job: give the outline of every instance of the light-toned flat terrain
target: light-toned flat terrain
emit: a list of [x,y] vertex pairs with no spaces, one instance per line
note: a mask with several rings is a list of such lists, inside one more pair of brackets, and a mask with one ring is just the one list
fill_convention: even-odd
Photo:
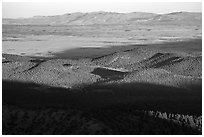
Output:
[[[4,53],[21,55],[34,56],[53,56],[53,53],[57,53],[65,51],[70,49],[83,48],[108,48],[112,46],[123,46],[134,45],[157,44],[165,42],[170,42],[183,41],[185,40],[199,38],[199,31],[191,29],[192,28],[177,30],[165,29],[161,29],[155,28],[159,30],[152,30],[149,33],[147,30],[139,31],[131,30],[134,35],[128,33],[127,36],[119,36],[117,37],[109,34],[106,31],[103,33],[111,36],[99,36],[95,37],[91,36],[85,36],[86,31],[81,33],[85,33],[81,36],[63,35],[49,35],[49,33],[46,35],[16,35],[14,34],[3,37],[2,52]],[[116,32],[114,33],[124,33],[122,32]]]

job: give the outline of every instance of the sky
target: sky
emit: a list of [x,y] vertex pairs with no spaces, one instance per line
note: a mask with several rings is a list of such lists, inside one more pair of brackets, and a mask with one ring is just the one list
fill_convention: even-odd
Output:
[[64,3],[60,2],[58,3],[54,2],[48,3],[49,2],[44,3],[40,2],[3,2],[2,5],[2,17],[5,18],[19,18],[23,17],[23,18],[36,16],[41,15],[41,16],[58,15],[75,12],[92,12],[97,11],[118,12],[122,13],[135,12],[147,12],[163,14],[166,13],[182,11],[193,12],[202,12],[202,3],[200,2],[163,2],[165,3],[159,2],[152,2],[154,3],[148,2],[141,3],[135,2],[109,2],[105,1],[107,2],[85,2],[87,3],[79,2],[75,2]]

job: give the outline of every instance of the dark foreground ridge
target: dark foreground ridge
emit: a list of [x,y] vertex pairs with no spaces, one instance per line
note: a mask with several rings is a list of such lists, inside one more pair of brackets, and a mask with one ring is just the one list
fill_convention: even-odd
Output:
[[[201,134],[200,130],[201,128],[200,121],[201,117],[199,117],[201,108],[200,104],[201,98],[200,96],[192,95],[195,93],[186,93],[186,91],[181,91],[180,89],[170,88],[165,89],[168,89],[167,93],[171,91],[175,91],[174,93],[165,95],[160,93],[156,94],[151,89],[152,97],[153,98],[145,99],[145,103],[140,100],[145,97],[150,91],[144,89],[139,92],[132,92],[126,89],[126,94],[120,89],[126,85],[119,87],[115,86],[113,91],[97,91],[96,87],[87,87],[84,89],[75,90],[60,88],[49,87],[45,85],[41,85],[30,83],[24,83],[12,81],[3,81],[3,134]],[[157,90],[162,88],[164,91],[165,87],[160,87],[156,85],[150,85],[144,84],[144,86]],[[163,96],[170,96],[168,101],[160,100],[156,101],[152,99],[159,95],[161,96],[158,98],[166,98]],[[166,112],[167,116],[155,110],[155,106],[159,106],[160,111]],[[197,109],[198,113],[187,115],[190,112],[197,112],[191,108]],[[126,88],[132,88],[129,84]],[[188,98],[188,102],[182,102]],[[184,92],[185,96],[181,97]],[[195,96],[193,100],[191,96]],[[198,104],[194,102],[198,100]],[[175,106],[171,104],[174,102]]]

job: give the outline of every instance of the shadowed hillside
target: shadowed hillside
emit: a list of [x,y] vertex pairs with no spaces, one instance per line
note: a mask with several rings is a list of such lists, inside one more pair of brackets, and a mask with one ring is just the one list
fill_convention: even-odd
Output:
[[[190,128],[186,122],[187,126],[181,126],[180,124],[173,121],[167,121],[161,117],[156,118],[150,117],[153,113],[157,114],[159,111],[175,114],[183,114],[188,117],[186,114],[191,115],[195,118],[195,124],[197,118],[201,113],[201,108],[200,104],[201,100],[200,92],[192,92],[187,90],[172,88],[156,85],[137,83],[118,85],[89,86],[81,90],[73,90],[43,86],[31,83],[24,83],[12,81],[3,81],[3,133],[6,134],[80,134],[200,134],[199,132]],[[43,128],[39,129],[36,127],[42,126],[43,123],[48,125]],[[55,125],[56,124],[63,128],[59,130]],[[12,128],[12,123],[16,125],[16,126]],[[69,130],[65,131],[65,127],[69,128]],[[149,115],[145,115],[148,111]],[[86,125],[87,129],[83,129]],[[129,127],[127,131],[125,127]],[[155,128],[159,130],[155,132]],[[164,130],[161,128],[165,126]]]

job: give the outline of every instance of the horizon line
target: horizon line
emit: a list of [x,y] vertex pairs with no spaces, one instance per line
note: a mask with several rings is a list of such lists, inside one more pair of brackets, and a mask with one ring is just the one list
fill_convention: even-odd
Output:
[[70,12],[62,14],[44,15],[34,15],[30,17],[17,17],[11,18],[13,17],[6,18],[2,17],[2,19],[24,19],[28,18],[43,17],[49,17],[56,16],[60,16],[68,14],[73,14],[80,13],[84,14],[89,13],[101,13],[99,12],[103,13],[101,12],[108,13],[114,13],[123,14],[138,13],[146,13],[155,14],[162,15],[174,13],[203,13],[201,12],[185,11],[174,11],[166,13],[162,13],[146,12],[141,11],[129,12],[122,12],[106,11],[100,10],[98,11],[82,12],[81,11],[77,12]]

